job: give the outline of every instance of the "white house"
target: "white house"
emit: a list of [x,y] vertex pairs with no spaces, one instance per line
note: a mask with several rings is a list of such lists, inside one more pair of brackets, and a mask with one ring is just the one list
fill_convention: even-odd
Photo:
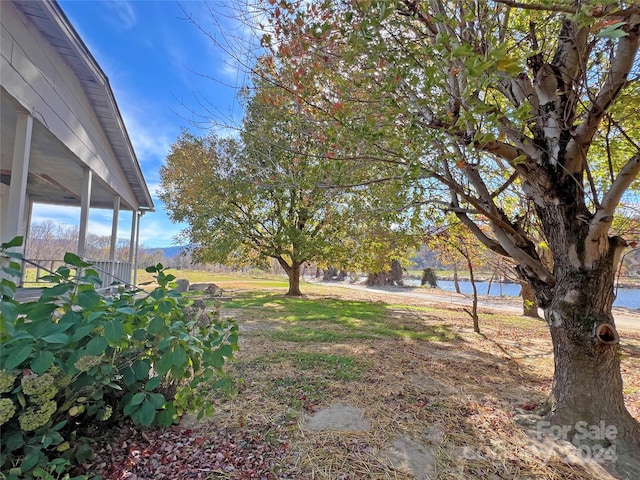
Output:
[[[1,35],[0,39],[1,129],[0,160],[0,238],[4,243],[17,236],[28,237],[32,205],[38,203],[80,207],[78,255],[84,257],[89,213],[92,208],[113,209],[110,257],[111,261],[100,265],[102,270],[128,282],[135,259],[140,218],[146,211],[153,211],[154,205],[109,83],[108,79],[55,0],[22,1],[2,0],[0,4]],[[124,265],[114,262],[119,211],[132,211],[130,260]]]

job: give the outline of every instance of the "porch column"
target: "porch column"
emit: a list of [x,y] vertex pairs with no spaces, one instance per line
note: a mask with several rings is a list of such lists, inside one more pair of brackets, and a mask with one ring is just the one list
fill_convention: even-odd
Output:
[[120,198],[118,195],[114,195],[113,213],[112,226],[111,237],[110,252],[109,259],[111,263],[111,273],[112,277],[116,277],[116,266],[115,257],[117,246],[117,233],[119,216],[120,204]]
[[16,126],[9,192],[5,219],[2,226],[1,239],[3,243],[11,240],[17,236],[25,237],[21,251],[23,251],[26,244],[25,219],[25,207],[28,199],[26,194],[33,126],[33,118],[29,113],[18,111],[17,116]]
[[118,195],[114,195],[113,214],[112,225],[111,238],[110,253],[109,260],[113,262],[115,260],[115,256],[117,245],[117,233],[119,217],[120,203],[120,198]]
[[81,201],[81,206],[78,245],[77,254],[79,257],[84,259],[86,250],[86,241],[88,229],[88,224],[90,204],[92,181],[92,169],[86,168],[83,173],[83,181]]
[[131,266],[130,268],[128,281],[134,286],[136,286],[135,281],[132,270],[134,267],[134,262],[136,234],[137,218],[137,211],[132,209],[132,219],[130,235],[129,253],[128,262]]
[[135,259],[133,267],[134,271],[133,282],[133,286],[136,287],[137,285],[137,275],[139,252],[139,238],[140,224],[141,218],[145,211],[137,211],[136,214],[137,219],[136,228],[135,251]]
[[33,207],[34,203],[32,197],[28,195],[26,209],[27,209],[25,223],[25,228],[24,239],[25,237],[24,245],[24,249],[23,251],[25,258],[28,258],[29,253],[27,250],[27,240],[30,236],[31,230],[31,224],[33,213]]

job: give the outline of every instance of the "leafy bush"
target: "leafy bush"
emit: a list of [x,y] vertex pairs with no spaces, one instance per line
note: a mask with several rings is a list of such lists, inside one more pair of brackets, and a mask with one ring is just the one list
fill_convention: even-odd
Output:
[[424,268],[421,280],[421,287],[427,284],[432,288],[437,288],[437,277],[435,271],[431,268]]
[[22,238],[1,245],[0,253],[8,261],[0,284],[1,304],[0,327],[0,424],[1,436],[0,465],[5,478],[69,478],[65,472],[91,457],[90,441],[82,436],[89,427],[108,421],[118,421],[128,417],[137,424],[166,426],[174,422],[185,412],[198,412],[200,416],[210,413],[211,405],[206,400],[207,394],[215,389],[228,388],[232,381],[221,372],[225,361],[232,358],[238,342],[237,325],[202,313],[193,317],[185,315],[186,300],[174,288],[174,277],[165,273],[161,264],[146,269],[155,275],[158,286],[150,292],[120,288],[115,295],[106,298],[97,292],[98,274],[89,264],[71,253],[65,256],[65,265],[43,279],[51,284],[35,302],[21,303],[15,300],[16,284],[8,278],[20,275],[20,255],[8,250],[21,244]]

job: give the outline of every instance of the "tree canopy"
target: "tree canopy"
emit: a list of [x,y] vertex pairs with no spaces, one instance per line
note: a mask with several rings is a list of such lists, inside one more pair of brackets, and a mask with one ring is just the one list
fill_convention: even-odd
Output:
[[[279,91],[263,84],[248,101],[246,114],[239,138],[220,138],[213,134],[200,138],[184,131],[174,145],[161,172],[162,197],[173,220],[188,223],[183,236],[194,251],[194,258],[199,261],[262,266],[267,258],[276,259],[289,276],[289,295],[299,295],[300,267],[306,262],[380,268],[390,259],[372,255],[376,245],[384,244],[387,255],[393,244],[404,251],[416,241],[409,231],[411,225],[400,218],[401,209],[392,207],[404,197],[387,193],[394,183],[365,186],[357,178],[358,173],[342,162],[331,161],[332,147],[324,142],[317,142],[313,135],[315,125],[296,113],[297,105]],[[341,184],[346,188],[332,188]]]

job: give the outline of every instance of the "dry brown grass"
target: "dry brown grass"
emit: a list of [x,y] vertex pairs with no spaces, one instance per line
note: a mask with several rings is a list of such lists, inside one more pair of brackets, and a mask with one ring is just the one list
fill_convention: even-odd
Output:
[[[338,298],[388,303],[384,323],[415,329],[446,328],[454,335],[451,341],[421,340],[400,337],[352,338],[337,342],[294,342],[272,337],[270,332],[287,330],[289,323],[260,311],[234,309],[233,302],[224,309],[224,314],[234,317],[240,323],[241,350],[230,372],[242,378],[237,395],[217,400],[216,424],[242,428],[246,425],[264,425],[288,443],[288,457],[283,460],[282,472],[287,472],[286,478],[315,479],[415,479],[407,470],[394,468],[381,453],[393,438],[407,438],[429,447],[434,456],[437,479],[604,479],[606,474],[598,467],[588,468],[579,463],[566,463],[562,455],[536,450],[530,435],[514,420],[518,414],[529,414],[544,402],[551,386],[553,363],[551,344],[545,322],[519,318],[487,311],[481,312],[482,335],[473,334],[468,316],[459,309],[430,309],[434,304],[414,299],[375,295],[347,289],[305,286],[308,299]],[[372,424],[367,432],[310,432],[303,428],[302,417],[339,402],[359,407]],[[627,406],[636,418],[640,418],[640,335],[624,335],[622,362]],[[313,359],[349,359],[347,364],[328,369],[324,361],[314,366]],[[228,284],[237,294],[243,295],[238,285]],[[324,329],[322,322],[313,322],[313,328]]]

